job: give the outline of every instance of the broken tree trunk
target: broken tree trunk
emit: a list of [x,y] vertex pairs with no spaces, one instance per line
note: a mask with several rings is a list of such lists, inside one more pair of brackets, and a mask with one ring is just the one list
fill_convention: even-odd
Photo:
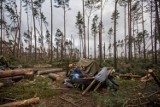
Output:
[[33,74],[33,71],[30,69],[19,69],[17,70],[6,70],[2,72],[0,72],[0,78],[10,77],[22,75],[29,75]]
[[149,72],[149,73],[153,78],[160,88],[160,81],[159,80],[153,72],[152,68],[151,70],[150,68],[148,72]]
[[51,73],[60,72],[64,69],[61,68],[54,68],[56,69],[51,69],[39,71],[38,72],[37,74],[39,75]]
[[30,105],[39,103],[39,97],[35,97],[37,98],[33,98],[21,101],[13,102],[1,105],[0,106],[1,107],[20,107],[18,106],[24,107],[25,105],[25,107]]
[[48,76],[49,78],[53,80],[53,81],[58,80],[60,79],[59,75],[52,73],[51,72]]

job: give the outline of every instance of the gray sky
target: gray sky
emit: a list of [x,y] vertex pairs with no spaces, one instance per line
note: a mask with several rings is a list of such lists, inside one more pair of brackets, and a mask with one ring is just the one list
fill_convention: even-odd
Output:
[[[66,38],[70,38],[72,34],[75,40],[75,46],[79,48],[78,35],[78,30],[75,26],[76,20],[76,16],[78,11],[81,11],[82,14],[82,0],[70,0],[70,6],[71,10],[67,11],[66,14]],[[113,27],[113,23],[111,23],[111,16],[114,11],[114,0],[108,0],[105,5],[104,9],[103,10],[103,20],[104,28],[103,39],[102,39],[104,44],[105,41],[106,45],[106,53],[108,53],[107,49],[108,47],[108,31],[110,27]],[[63,17],[63,9],[61,8],[55,8],[54,6],[53,11],[53,34],[57,33],[56,32],[57,27],[58,28],[63,32],[63,24],[64,26]],[[118,19],[117,32],[117,40],[122,40],[124,37],[124,17],[123,19],[124,12],[123,7],[118,6],[118,10],[120,14],[120,18]],[[50,0],[46,0],[42,7],[42,11],[47,18],[47,22],[49,23],[48,27],[49,31],[51,26],[51,21],[50,4]],[[90,48],[92,52],[93,50],[93,38],[90,34]],[[22,20],[23,18],[22,26],[25,25],[26,25],[26,16],[24,11],[23,15]],[[148,29],[150,25],[148,19],[145,23],[145,29]],[[149,18],[149,15],[147,14],[145,14],[144,17],[145,20]],[[100,17],[100,10],[99,10],[95,13]],[[86,35],[87,33],[87,16],[86,18]],[[90,20],[90,23],[92,23],[93,16]],[[30,22],[31,20],[32,16],[31,18],[30,16]],[[140,26],[140,31],[141,29],[141,24]],[[97,42],[98,40],[98,35],[97,37]],[[97,44],[98,46],[98,41]],[[91,25],[90,26],[91,28]],[[112,38],[113,40],[113,37]]]

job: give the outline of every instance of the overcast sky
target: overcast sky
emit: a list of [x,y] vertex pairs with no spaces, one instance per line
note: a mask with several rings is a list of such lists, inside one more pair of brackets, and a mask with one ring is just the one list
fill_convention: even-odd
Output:
[[[70,38],[72,34],[75,40],[75,45],[78,49],[79,48],[78,35],[78,30],[75,26],[76,20],[76,16],[78,11],[81,11],[82,14],[82,0],[70,0],[70,6],[71,10],[67,11],[66,14],[66,38]],[[114,0],[107,0],[107,1],[103,10],[103,19],[104,31],[102,39],[104,44],[105,41],[106,45],[106,53],[108,53],[107,49],[108,45],[108,31],[110,27],[113,27],[113,24],[111,20],[111,16],[114,11]],[[63,19],[63,9],[61,8],[55,8],[54,6],[53,10],[53,34],[55,34],[58,27],[63,33],[63,28],[64,24]],[[124,16],[123,18],[124,12],[123,7],[118,6],[118,10],[120,14],[120,18],[118,19],[117,32],[117,40],[122,40],[124,37]],[[49,22],[48,28],[50,31],[51,24],[50,1],[51,0],[45,0],[45,2],[42,6],[42,11],[46,17],[47,19],[48,24]],[[23,18],[22,16],[23,21],[22,22],[22,26],[25,26],[27,22],[26,21],[26,16],[24,11],[23,14]],[[90,36],[90,48],[92,52],[93,50],[93,38],[91,34]],[[145,29],[148,29],[147,26],[149,27],[150,26],[149,21],[148,19],[145,23]],[[145,20],[149,18],[149,15],[147,14],[145,14],[144,17]],[[100,10],[99,10],[95,13],[100,17]],[[86,35],[87,33],[87,16],[86,18]],[[90,23],[92,23],[93,16],[90,20]],[[97,37],[97,42],[98,40],[98,35]],[[22,29],[26,29],[25,27]],[[31,21],[31,16],[30,19]],[[98,41],[97,44],[98,46]],[[53,4],[54,5],[54,1]],[[113,40],[113,37],[112,38]]]

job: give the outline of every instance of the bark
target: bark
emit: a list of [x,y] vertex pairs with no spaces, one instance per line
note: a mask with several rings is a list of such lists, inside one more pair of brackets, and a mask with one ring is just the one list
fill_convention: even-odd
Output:
[[2,72],[0,72],[0,78],[10,77],[22,75],[28,75],[33,74],[33,71],[30,69],[19,69],[17,70],[6,70]]
[[22,106],[20,107],[32,106],[34,104],[38,104],[39,102],[39,97],[35,97],[37,98],[33,98],[25,100],[13,102],[1,105],[0,106],[1,107],[17,107]]

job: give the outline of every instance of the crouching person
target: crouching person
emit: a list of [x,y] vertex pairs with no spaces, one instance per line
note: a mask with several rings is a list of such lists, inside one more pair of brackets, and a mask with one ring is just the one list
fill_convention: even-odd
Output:
[[76,65],[73,71],[70,75],[69,78],[64,80],[64,83],[67,87],[72,88],[74,87],[74,81],[79,78],[83,78],[83,74],[79,67],[77,66]]
[[107,69],[107,67],[103,67],[101,71],[95,76],[95,80],[96,80],[101,83],[102,86],[106,86],[109,87],[109,88],[114,90],[117,91],[117,87],[120,86],[116,83],[112,74],[113,73],[112,70]]

